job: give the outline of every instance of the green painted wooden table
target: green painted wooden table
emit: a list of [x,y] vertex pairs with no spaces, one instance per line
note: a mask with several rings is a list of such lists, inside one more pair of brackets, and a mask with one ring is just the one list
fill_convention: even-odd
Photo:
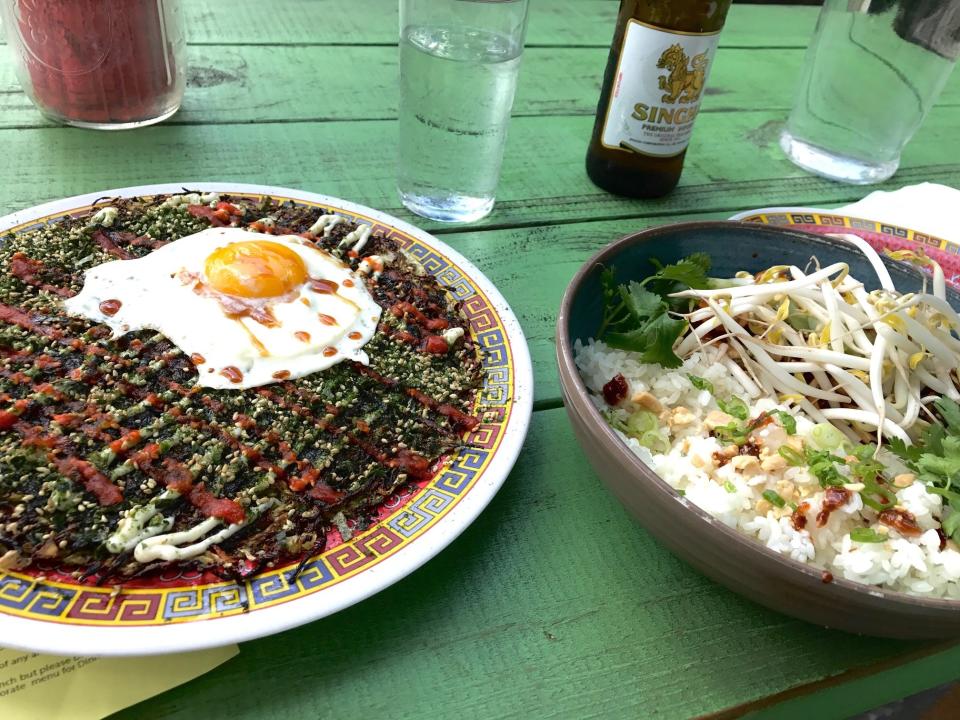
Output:
[[[729,716],[752,712],[764,718],[843,717],[960,676],[960,647],[853,637],[804,624],[754,605],[713,584],[665,551],[603,491],[573,438],[561,404],[553,357],[554,317],[566,282],[589,254],[626,231],[683,219],[725,217],[737,210],[776,204],[829,205],[855,200],[864,191],[807,176],[784,159],[776,143],[817,10],[803,7],[735,6],[729,18],[680,186],[666,199],[643,202],[610,196],[591,185],[582,168],[617,6],[615,0],[535,0],[496,210],[487,220],[464,229],[421,222],[400,208],[394,186],[397,93],[396,0],[188,1],[190,81],[183,110],[162,126],[117,135],[54,127],[40,118],[16,85],[9,57],[0,58],[0,214],[66,195],[141,183],[227,180],[291,186],[354,200],[405,217],[438,234],[476,263],[502,290],[522,321],[533,354],[537,401],[528,442],[504,489],[474,525],[426,567],[366,602],[309,626],[243,645],[240,655],[212,673],[116,716],[125,719],[225,717],[285,720],[312,717],[647,717]],[[903,166],[886,188],[928,180],[960,185],[960,77],[955,77],[903,157]]]

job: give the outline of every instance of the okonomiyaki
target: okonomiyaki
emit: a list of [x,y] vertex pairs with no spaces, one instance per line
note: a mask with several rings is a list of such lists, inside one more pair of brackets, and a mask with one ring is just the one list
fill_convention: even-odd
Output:
[[177,565],[237,578],[321,552],[332,527],[344,537],[369,523],[373,508],[407,481],[428,478],[445,455],[463,444],[463,436],[478,424],[473,402],[481,380],[480,357],[458,302],[392,240],[342,216],[290,203],[186,192],[179,195],[101,201],[88,214],[4,237],[0,249],[0,569],[20,569],[45,560],[81,577],[116,583]]

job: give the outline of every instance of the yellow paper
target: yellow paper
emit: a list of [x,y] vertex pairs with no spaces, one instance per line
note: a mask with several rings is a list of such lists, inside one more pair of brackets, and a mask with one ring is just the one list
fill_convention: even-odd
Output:
[[0,648],[0,717],[4,720],[35,720],[40,717],[49,720],[97,720],[183,683],[207,672],[238,653],[236,644],[221,648],[175,655],[128,658],[61,657]]

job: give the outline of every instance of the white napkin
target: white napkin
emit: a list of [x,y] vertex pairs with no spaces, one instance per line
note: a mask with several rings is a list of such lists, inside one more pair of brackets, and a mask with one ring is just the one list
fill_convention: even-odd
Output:
[[922,183],[891,191],[874,191],[858,202],[835,209],[838,213],[907,228],[960,244],[960,190],[936,183]]

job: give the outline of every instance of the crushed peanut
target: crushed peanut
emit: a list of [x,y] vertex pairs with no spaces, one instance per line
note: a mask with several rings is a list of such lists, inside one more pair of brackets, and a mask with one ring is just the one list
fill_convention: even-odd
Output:
[[763,452],[761,452],[761,456],[760,465],[762,470],[767,473],[774,473],[784,470],[787,466],[786,460],[778,454],[773,454],[767,453],[767,457],[763,457]]
[[716,452],[716,454],[721,457],[728,460],[738,455],[739,453],[739,448],[736,444],[731,444]]
[[733,417],[719,410],[711,410],[707,415],[703,423],[706,428],[711,431],[718,427],[727,425],[733,422]]
[[752,455],[737,455],[731,459],[730,463],[734,470],[746,475],[756,474],[760,472],[760,464],[758,458]]
[[776,490],[781,497],[788,501],[794,499],[797,495],[796,487],[794,483],[788,480],[782,479],[776,482]]
[[634,394],[631,399],[636,404],[645,409],[658,414],[663,411],[664,407],[656,397],[647,391],[643,391]]
[[683,406],[678,406],[671,410],[668,422],[671,427],[683,427],[691,424],[696,420],[696,416],[687,408]]
[[895,476],[893,480],[893,486],[900,488],[905,488],[913,484],[916,479],[915,473],[903,473]]

